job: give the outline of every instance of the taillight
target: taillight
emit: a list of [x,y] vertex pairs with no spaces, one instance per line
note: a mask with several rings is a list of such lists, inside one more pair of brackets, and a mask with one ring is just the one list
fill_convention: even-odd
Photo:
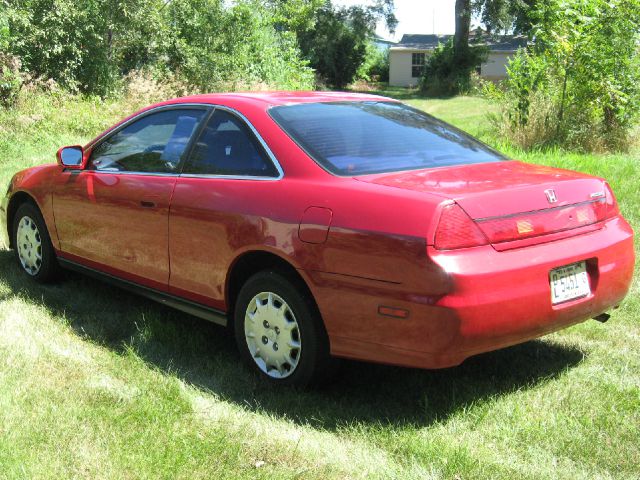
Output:
[[606,219],[609,209],[605,197],[595,200],[554,208],[498,217],[491,217],[476,220],[477,224],[492,244],[517,240],[570,230],[595,224]]
[[615,217],[619,215],[620,213],[618,205],[612,190],[608,183],[605,183],[606,191],[606,217],[607,219]]
[[444,250],[486,245],[488,244],[488,240],[475,223],[458,204],[452,203],[443,208],[435,236],[435,246],[437,249]]

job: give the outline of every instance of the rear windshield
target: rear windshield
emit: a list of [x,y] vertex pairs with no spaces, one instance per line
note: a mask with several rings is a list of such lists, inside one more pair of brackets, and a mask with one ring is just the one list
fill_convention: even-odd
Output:
[[319,164],[335,175],[359,175],[386,172],[498,161],[506,159],[502,155],[463,132],[423,112],[400,103],[390,102],[338,102],[334,103],[315,103],[273,107],[269,112],[282,129]]

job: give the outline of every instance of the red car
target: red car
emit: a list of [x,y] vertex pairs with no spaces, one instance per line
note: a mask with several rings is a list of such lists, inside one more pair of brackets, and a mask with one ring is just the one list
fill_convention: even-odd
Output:
[[456,128],[392,99],[356,93],[277,93],[200,95],[172,100],[140,110],[84,146],[63,147],[58,153],[58,164],[30,168],[14,175],[0,210],[6,218],[5,232],[23,270],[37,281],[51,280],[60,266],[94,275],[205,319],[233,326],[241,355],[264,377],[280,384],[306,384],[327,372],[334,356],[422,368],[455,367],[469,356],[523,342],[593,317],[603,320],[622,301],[630,286],[634,266],[633,231],[620,214],[613,193],[604,180],[579,173],[510,160]]

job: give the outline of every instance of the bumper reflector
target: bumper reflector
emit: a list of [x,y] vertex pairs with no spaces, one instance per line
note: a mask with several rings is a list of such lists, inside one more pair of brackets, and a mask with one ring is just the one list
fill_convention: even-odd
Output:
[[378,306],[378,311],[379,315],[396,318],[405,319],[409,317],[409,310],[404,309],[396,307],[384,306]]

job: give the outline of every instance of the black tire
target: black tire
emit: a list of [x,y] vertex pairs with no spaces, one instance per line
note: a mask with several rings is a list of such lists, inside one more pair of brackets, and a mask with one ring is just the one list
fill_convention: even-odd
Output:
[[[290,279],[280,273],[272,271],[265,271],[252,275],[240,290],[236,303],[234,314],[234,329],[236,341],[243,360],[264,380],[275,385],[287,385],[299,387],[305,387],[326,379],[331,373],[334,362],[330,357],[328,338],[321,318],[313,299]],[[286,317],[291,320],[291,313],[296,326],[292,328],[291,338],[299,339],[300,347],[296,355],[297,364],[289,372],[284,365],[284,377],[274,368],[268,369],[266,360],[261,360],[266,367],[260,367],[252,352],[245,331],[245,321],[249,321],[247,314],[250,305],[256,305],[253,301],[258,295],[271,292],[285,302],[284,308],[290,310]],[[272,338],[257,347],[268,349],[278,347],[277,340],[286,334],[270,326],[268,333]],[[282,357],[286,358],[288,347],[282,353]],[[295,351],[291,350],[290,355],[293,360]],[[277,356],[277,350],[273,354],[269,349],[269,354]],[[261,336],[260,343],[267,337]],[[279,301],[275,300],[273,305],[277,305]],[[265,372],[262,368],[266,368],[270,373]],[[263,324],[263,320],[257,320]]]
[[[45,222],[38,208],[30,202],[20,204],[13,218],[12,229],[14,251],[17,262],[23,272],[36,281],[42,283],[50,282],[58,277],[60,270]],[[40,247],[38,250],[41,256],[36,272],[35,267],[31,269],[25,267],[20,257],[20,248],[18,236],[18,229],[21,222],[25,218],[31,220],[37,231],[37,235],[40,241]]]

